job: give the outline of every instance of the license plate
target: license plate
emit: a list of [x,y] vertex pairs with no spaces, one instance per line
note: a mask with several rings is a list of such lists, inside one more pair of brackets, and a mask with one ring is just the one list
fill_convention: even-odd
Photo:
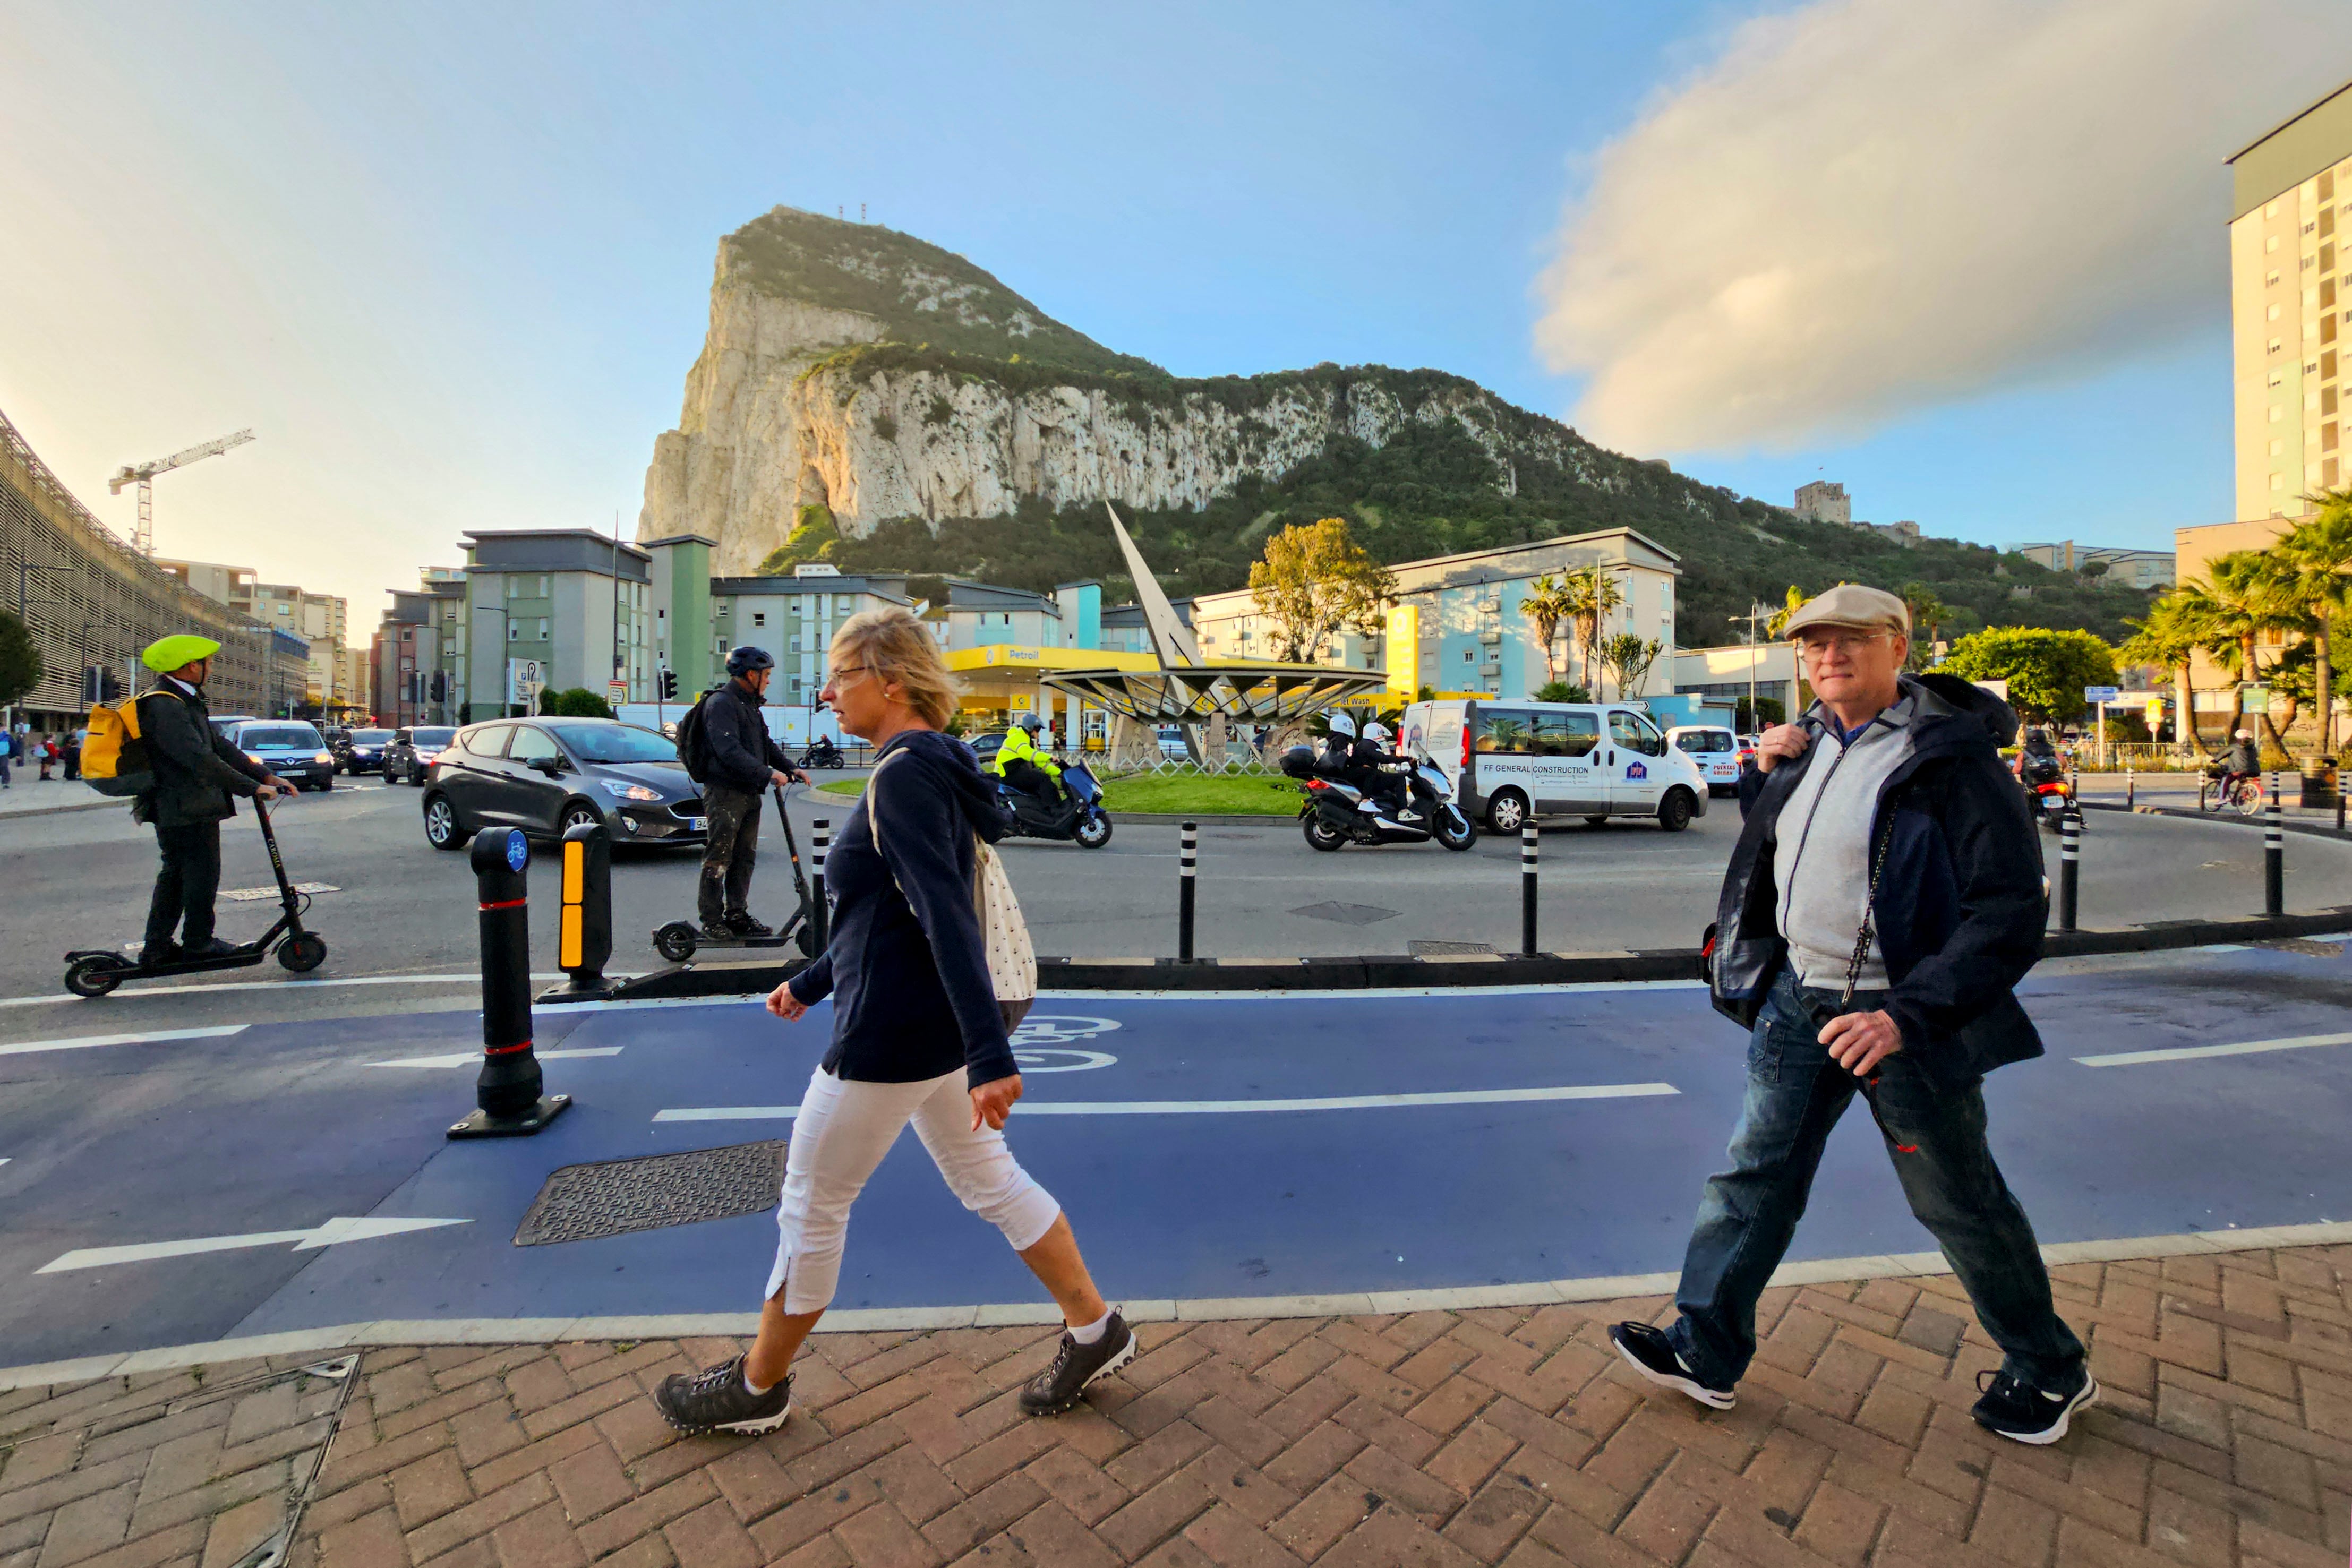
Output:
[[704,831],[706,824],[706,819],[701,817],[688,817],[681,819],[686,828],[691,831]]

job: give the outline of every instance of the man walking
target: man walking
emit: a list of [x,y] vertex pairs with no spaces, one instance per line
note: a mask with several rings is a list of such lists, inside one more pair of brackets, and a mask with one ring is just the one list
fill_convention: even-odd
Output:
[[2013,989],[2041,954],[2047,901],[2034,826],[1997,752],[2017,730],[2009,705],[1953,676],[1903,674],[1910,622],[1904,601],[1877,590],[1842,584],[1802,606],[1786,626],[1820,700],[1798,723],[1768,729],[1740,788],[1745,822],[1726,874],[1707,968],[1715,1006],[1751,1030],[1745,1103],[1729,1150],[1732,1169],[1709,1178],[1687,1249],[1670,1331],[1629,1322],[1610,1330],[1622,1356],[1647,1379],[1725,1409],[1755,1352],[1756,1302],[1793,1237],[1830,1133],[1858,1091],[1868,1103],[1913,1213],[1937,1239],[2005,1361],[1980,1377],[1974,1418],[1993,1432],[2030,1444],[2055,1443],[2097,1393],[2082,1343],[2054,1312],[2048,1277],[2026,1214],[2004,1183],[1987,1142],[1982,1073],[2043,1051]]
[[210,657],[221,644],[198,635],[184,634],[163,638],[144,650],[142,662],[160,678],[137,703],[140,735],[155,782],[133,805],[137,818],[154,826],[162,856],[140,957],[142,966],[226,954],[231,946],[214,936],[214,904],[221,871],[220,822],[234,814],[233,796],[265,799],[292,792],[293,787],[250,759],[212,728],[203,690]]
[[701,724],[704,755],[701,759],[708,833],[698,883],[698,915],[703,934],[718,941],[769,936],[772,929],[748,913],[748,893],[754,871],[762,795],[771,783],[780,788],[801,777],[768,732],[760,712],[775,664],[771,655],[758,647],[741,646],[730,653],[726,666],[730,680],[703,699]]

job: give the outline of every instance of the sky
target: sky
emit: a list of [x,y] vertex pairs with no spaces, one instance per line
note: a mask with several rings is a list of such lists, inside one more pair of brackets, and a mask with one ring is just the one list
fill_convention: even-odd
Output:
[[633,533],[654,437],[672,425],[703,333],[717,239],[778,203],[866,217],[959,251],[1097,340],[1188,374],[1245,373],[1332,361],[1443,368],[1643,456],[1780,504],[1812,477],[1843,480],[1859,516],[1998,545],[2047,538],[2168,549],[2172,528],[2231,514],[2225,156],[2341,81],[2352,55],[2352,8],[2336,0],[1554,0],[1548,4],[806,5],[0,4],[0,410],[101,518],[129,533],[135,504],[104,487],[114,468],[250,426],[256,442],[156,481],[158,553],[226,561],[351,599],[355,634],[469,528],[571,526]]

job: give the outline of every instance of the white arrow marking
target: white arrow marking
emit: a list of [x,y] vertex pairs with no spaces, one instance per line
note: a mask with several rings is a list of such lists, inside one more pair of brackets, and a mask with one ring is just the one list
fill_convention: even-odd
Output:
[[429,1228],[472,1223],[464,1218],[381,1218],[337,1217],[312,1229],[247,1234],[70,1250],[35,1271],[46,1274],[204,1253],[289,1244],[299,1250]]
[[[1016,1109],[1023,1115],[1141,1115],[1301,1112],[1451,1106],[1622,1098],[1679,1094],[1675,1086],[1662,1082],[1633,1083],[1318,1098],[1202,1101],[1087,1102],[1024,1103]],[[798,1105],[666,1109],[656,1113],[655,1122],[793,1119]]]
[[[393,1068],[443,1069],[479,1065],[485,1059],[480,1051],[467,1052],[383,1061],[367,1063],[371,1067]],[[533,1051],[535,1058],[541,1061],[588,1058],[607,1058],[616,1056],[625,1048],[616,1047],[558,1049]]]
[[2352,1033],[2337,1033],[2194,1047],[2170,1048],[2075,1057],[2078,1063],[2094,1068],[2242,1055],[2352,1043]]
[[248,1024],[230,1025],[89,1037],[77,1037],[0,1044],[0,1056],[110,1046],[226,1037],[244,1032]]

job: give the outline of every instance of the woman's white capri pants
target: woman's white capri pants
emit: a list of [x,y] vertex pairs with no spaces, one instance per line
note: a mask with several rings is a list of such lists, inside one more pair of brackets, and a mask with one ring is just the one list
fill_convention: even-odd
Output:
[[816,1070],[794,1121],[778,1216],[779,1247],[765,1293],[792,1315],[822,1311],[836,1292],[849,1211],[861,1190],[910,1119],[947,1184],[966,1207],[996,1226],[1014,1249],[1025,1251],[1043,1239],[1060,1213],[1057,1202],[1020,1167],[998,1129],[971,1130],[971,1106],[963,1070],[915,1082],[845,1082]]

